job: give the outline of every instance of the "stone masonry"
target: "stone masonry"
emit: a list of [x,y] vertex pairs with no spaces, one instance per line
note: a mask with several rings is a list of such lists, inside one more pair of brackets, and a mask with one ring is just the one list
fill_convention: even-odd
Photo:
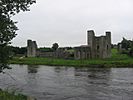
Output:
[[28,40],[27,41],[27,57],[36,57],[37,55],[37,46],[36,41]]
[[111,57],[111,32],[106,32],[106,36],[104,36],[96,37],[94,32],[93,30],[89,30],[87,33],[87,43],[88,41],[87,45],[76,47],[75,46],[75,50],[74,55],[75,59],[86,59],[101,58],[107,58]]
[[[103,58],[107,58],[111,57],[111,32],[106,32],[106,35],[105,36],[101,36],[99,37],[95,36],[95,34],[93,30],[89,30],[87,33],[87,45],[84,45],[77,47],[74,48],[74,58],[77,59],[88,59]],[[27,41],[27,57],[49,57],[60,58],[64,58],[66,59],[70,57],[70,53],[66,51],[66,50],[62,48],[58,48],[55,52],[42,52],[39,50],[37,50],[37,46],[36,41],[28,40]]]
[[37,47],[36,41],[28,40],[27,41],[27,57],[46,57],[51,58],[49,57],[54,58],[64,58],[64,59],[68,58],[70,54],[69,53],[64,50],[66,49],[60,48],[59,48],[55,51],[51,52],[53,51],[49,52],[46,52],[40,51]]

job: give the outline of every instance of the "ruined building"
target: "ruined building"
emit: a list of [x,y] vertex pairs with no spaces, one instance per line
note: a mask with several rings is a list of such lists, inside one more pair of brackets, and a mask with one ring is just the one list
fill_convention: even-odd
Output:
[[49,51],[51,52],[47,51],[47,52],[39,50],[37,46],[36,41],[28,40],[27,41],[27,57],[49,57],[47,58],[51,57],[54,58],[52,57],[57,58],[64,58],[65,59],[69,57],[70,53],[66,52],[67,51],[63,48],[59,48],[55,51]]
[[[74,59],[85,59],[102,58],[107,58],[111,57],[111,32],[106,32],[106,35],[104,36],[96,37],[94,32],[95,31],[91,30],[87,32],[87,36],[88,42],[87,40],[87,45],[84,45],[77,47],[74,48]],[[66,52],[68,51],[62,48],[59,48],[55,51],[48,52],[44,52],[39,50],[37,50],[37,45],[35,41],[29,40],[27,42],[27,57],[47,57],[62,58],[66,59],[68,58],[69,60],[71,54],[69,53],[71,52]]]
[[36,41],[28,40],[27,41],[27,57],[36,57],[37,55],[37,46]]
[[87,40],[88,44],[87,45],[83,45],[78,47],[75,47],[75,50],[74,55],[75,59],[85,59],[100,58],[107,58],[111,57],[111,32],[106,32],[106,36],[104,36],[96,37],[94,32],[93,30],[89,30],[87,33],[87,37],[88,41]]

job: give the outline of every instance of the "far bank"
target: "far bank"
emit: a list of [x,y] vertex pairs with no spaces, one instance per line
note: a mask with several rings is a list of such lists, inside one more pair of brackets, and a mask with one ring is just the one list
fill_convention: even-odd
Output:
[[112,56],[111,58],[101,59],[96,59],[80,60],[76,60],[64,59],[50,58],[34,57],[30,57],[24,58],[14,57],[10,62],[10,64],[20,64],[35,65],[43,65],[58,66],[66,66],[81,67],[95,67],[108,68],[112,67],[110,68],[125,67],[133,67],[133,58],[128,56],[129,55],[123,54],[119,54],[116,49],[112,49]]

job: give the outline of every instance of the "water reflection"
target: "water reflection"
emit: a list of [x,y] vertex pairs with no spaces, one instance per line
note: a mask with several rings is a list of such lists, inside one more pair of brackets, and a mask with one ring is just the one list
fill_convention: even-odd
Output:
[[28,68],[28,73],[37,73],[38,71],[39,66],[37,65],[28,65],[27,70]]
[[132,100],[133,96],[133,71],[130,67],[130,69],[120,69],[116,68],[112,69],[94,68],[82,68],[66,67],[62,67],[38,66],[18,65],[14,65],[13,69],[6,71],[9,72],[9,73],[18,80],[14,82],[8,76],[0,75],[0,87],[2,88],[13,85],[15,89],[19,87],[23,93],[33,97],[37,98],[37,100]]
[[96,80],[103,79],[107,80],[111,78],[108,77],[110,77],[110,73],[111,69],[107,68],[103,69],[104,68],[100,69],[102,68],[75,68],[75,76],[86,77],[91,80]]
[[[33,92],[33,93],[37,90],[35,89],[34,88],[34,87],[38,87],[38,79],[39,77],[37,73],[38,73],[39,66],[37,65],[27,65],[27,74],[25,75],[25,79],[27,83],[24,88],[24,90],[26,90],[26,92]],[[27,88],[28,89],[26,89],[26,88]]]
[[55,68],[54,66],[54,71],[57,73],[61,73],[63,71],[67,71],[69,69],[66,67],[62,67],[56,66]]
[[[102,67],[102,69],[96,68],[75,68],[75,76],[83,77],[87,78],[88,83],[92,84],[96,83],[94,84],[102,84],[106,83],[107,84],[110,79],[110,73],[111,69],[107,68],[103,69]],[[103,82],[105,83],[100,83]]]

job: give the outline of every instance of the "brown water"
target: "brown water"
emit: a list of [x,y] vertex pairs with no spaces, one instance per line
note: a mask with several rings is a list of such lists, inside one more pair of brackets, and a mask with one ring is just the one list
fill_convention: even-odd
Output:
[[113,68],[109,69],[97,68],[84,68],[64,67],[58,67],[42,66],[44,65],[39,66],[17,65],[11,65],[13,68],[10,70],[6,70],[6,74],[0,74],[0,88],[12,90],[16,90],[18,92],[37,98],[37,100],[133,100],[133,69],[131,68]]

